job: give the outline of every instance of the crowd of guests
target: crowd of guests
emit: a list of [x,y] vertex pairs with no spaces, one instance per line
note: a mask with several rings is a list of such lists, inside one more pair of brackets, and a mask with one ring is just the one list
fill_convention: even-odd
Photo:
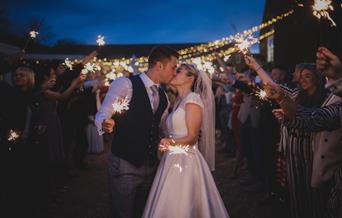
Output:
[[[333,68],[337,71],[341,71],[341,61],[326,48],[319,48],[317,55],[317,65],[325,59],[324,65],[317,68],[315,63],[303,63],[297,64],[292,75],[283,66],[274,66],[268,69],[264,68],[264,60],[258,56],[253,57],[249,55],[245,56],[245,61],[249,68],[241,73],[234,72],[230,66],[225,66],[222,61],[218,60],[225,72],[220,76],[225,79],[216,83],[217,87],[216,92],[218,107],[217,114],[227,154],[235,153],[236,159],[232,177],[235,178],[242,159],[246,159],[251,177],[240,183],[245,186],[258,186],[268,195],[262,202],[273,203],[279,200],[289,206],[291,217],[295,218],[306,217],[341,217],[341,184],[340,167],[342,159],[342,144],[341,113],[340,109],[341,98],[326,87],[327,69]],[[289,102],[285,107],[283,101],[276,101],[264,98],[263,93],[264,84],[276,86],[278,92],[283,94],[295,104],[305,108],[309,111],[301,119],[290,115],[296,112]],[[329,110],[321,116],[315,115],[316,120],[321,121],[333,115],[335,119],[334,124],[320,129],[312,129],[309,125],[315,126],[315,121],[312,117],[311,110],[328,107],[331,104],[336,111]],[[328,60],[333,60],[336,66],[329,67]],[[310,124],[303,125],[304,120],[311,120]]]
[[[86,57],[70,71],[62,63],[48,62],[37,64],[23,64],[22,58],[24,54],[19,53],[2,61],[1,68],[0,93],[1,97],[0,130],[1,151],[0,156],[2,177],[0,187],[1,206],[3,214],[11,214],[15,217],[24,211],[15,208],[23,208],[28,217],[39,217],[47,207],[47,199],[54,200],[54,195],[66,182],[70,178],[78,176],[78,170],[89,168],[85,158],[88,153],[94,153],[101,154],[104,150],[103,138],[98,133],[94,123],[94,117],[104,97],[108,87],[104,86],[104,76],[102,72],[92,72],[85,74],[80,73],[84,65],[97,55],[95,51]],[[10,80],[6,80],[6,75],[11,75]]]
[[[340,127],[329,132],[325,131],[314,133],[300,127],[296,118],[289,118],[278,101],[266,98],[263,94],[264,85],[270,83],[278,84],[287,97],[305,108],[318,108],[333,104],[340,103],[341,99],[325,87],[326,79],[316,67],[315,63],[298,63],[291,75],[288,68],[281,66],[274,66],[266,69],[263,57],[245,55],[246,69],[238,70],[230,63],[226,63],[217,56],[217,71],[213,76],[213,89],[216,99],[216,121],[227,158],[235,158],[231,179],[239,178],[244,161],[251,175],[240,183],[244,186],[256,186],[267,194],[265,201],[280,201],[289,206],[292,218],[313,217],[341,217],[341,208],[334,199],[335,206],[327,204],[333,197],[339,199],[342,192],[331,196],[336,170],[342,162],[342,131]],[[104,137],[99,135],[94,124],[94,117],[108,89],[104,82],[104,71],[81,74],[83,66],[94,58],[98,53],[92,52],[71,70],[61,63],[55,62],[43,62],[38,65],[21,63],[25,53],[19,53],[12,57],[7,58],[1,62],[0,75],[11,75],[10,81],[1,76],[0,83],[0,99],[2,105],[0,109],[0,166],[3,177],[0,181],[1,205],[3,209],[0,213],[14,215],[23,212],[14,209],[23,206],[26,214],[38,217],[43,213],[47,198],[53,199],[54,194],[67,179],[77,176],[77,171],[88,167],[85,158],[88,153],[101,153],[104,149]],[[172,103],[172,90],[168,90]]]

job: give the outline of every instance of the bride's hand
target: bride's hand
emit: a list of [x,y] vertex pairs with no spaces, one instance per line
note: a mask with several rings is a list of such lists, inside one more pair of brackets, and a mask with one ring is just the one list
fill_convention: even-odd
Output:
[[172,139],[168,138],[165,138],[161,139],[161,140],[159,144],[159,149],[162,153],[163,152],[165,151],[169,149],[167,148],[173,144],[173,143]]

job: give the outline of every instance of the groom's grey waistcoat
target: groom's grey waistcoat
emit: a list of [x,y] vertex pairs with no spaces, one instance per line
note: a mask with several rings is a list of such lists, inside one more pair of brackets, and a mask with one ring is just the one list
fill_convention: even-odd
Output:
[[129,106],[129,110],[128,110],[122,114],[118,114],[114,116],[115,124],[114,131],[114,135],[112,143],[112,153],[117,156],[128,161],[136,166],[141,166],[145,161],[149,161],[150,164],[154,164],[157,159],[157,148],[159,141],[159,126],[161,117],[167,106],[167,99],[165,93],[159,88],[159,97],[160,99],[157,111],[153,114],[148,94],[144,84],[139,75],[129,77],[132,84],[132,97]]

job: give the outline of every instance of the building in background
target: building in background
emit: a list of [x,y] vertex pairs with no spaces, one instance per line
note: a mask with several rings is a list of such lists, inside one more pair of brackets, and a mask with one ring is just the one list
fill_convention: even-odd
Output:
[[[285,19],[268,28],[264,29],[260,34],[268,31],[273,28],[275,31],[274,35],[269,37],[267,40],[263,40],[260,45],[260,53],[265,57],[267,61],[275,64],[284,66],[292,70],[297,63],[308,62],[314,62],[315,60],[316,51],[319,45],[324,45],[342,57],[342,15],[341,0],[333,0],[334,11],[329,13],[338,26],[334,27],[330,27],[330,23],[323,19],[320,22],[312,13],[313,0],[266,0],[264,9],[263,22],[292,9],[294,9],[294,13]],[[301,8],[299,4],[305,5]]]

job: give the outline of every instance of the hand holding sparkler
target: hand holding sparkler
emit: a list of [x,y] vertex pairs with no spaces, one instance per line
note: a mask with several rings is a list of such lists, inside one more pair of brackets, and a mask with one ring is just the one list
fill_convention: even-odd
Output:
[[328,49],[324,47],[320,47],[317,52],[316,56],[317,56],[316,62],[316,66],[319,71],[323,73],[322,74],[330,79],[337,79],[341,77],[342,77],[342,65],[340,59],[329,50]]
[[[112,105],[113,107],[113,114],[120,114],[127,110],[129,110],[129,101],[127,97],[123,98],[119,98],[119,96],[114,102]],[[115,121],[112,119],[107,119],[102,122],[102,128],[103,129],[99,130],[99,134],[101,135],[105,133],[109,133],[113,132],[113,129],[115,125]]]
[[264,88],[267,98],[277,101],[279,103],[281,103],[283,100],[285,96],[285,93],[283,89],[278,84],[274,83],[268,83],[266,84],[265,84]]
[[176,154],[183,154],[188,155],[188,154],[190,147],[189,145],[184,145],[176,144],[175,140],[174,140],[171,135],[170,138],[165,138],[161,139],[159,146],[159,150],[162,152],[169,151],[170,156],[171,155]]
[[259,63],[250,55],[245,55],[244,58],[245,62],[249,67],[250,68],[255,71],[257,72],[257,71],[261,69],[261,67]]
[[110,118],[111,119],[107,119],[103,120],[102,124],[102,128],[101,130],[102,134],[105,133],[112,133],[113,131],[114,125],[115,127],[115,122],[114,120]]
[[170,146],[171,146],[176,142],[173,139],[169,138],[165,138],[161,139],[161,140],[159,144],[159,149],[162,153],[163,152],[168,150]]
[[279,109],[273,109],[272,111],[273,115],[277,118],[278,121],[280,121],[284,120],[285,114],[284,115],[284,110],[282,109],[277,108]]

